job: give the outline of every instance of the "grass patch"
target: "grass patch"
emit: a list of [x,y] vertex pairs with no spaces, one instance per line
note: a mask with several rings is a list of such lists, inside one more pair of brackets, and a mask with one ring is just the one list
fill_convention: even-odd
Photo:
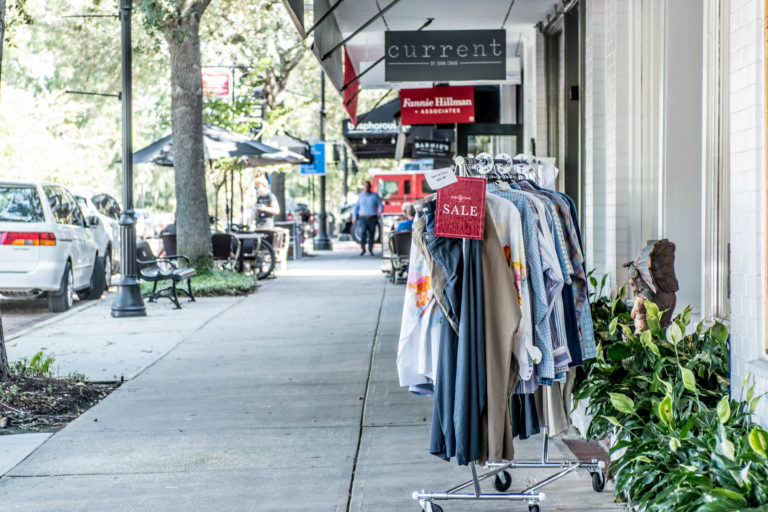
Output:
[[[194,296],[228,296],[245,295],[255,290],[258,282],[255,276],[235,272],[216,269],[202,273],[199,273],[191,279],[192,288]],[[141,287],[143,297],[148,295],[152,292],[153,283],[147,282],[142,282]],[[158,290],[170,284],[170,280],[158,283]],[[182,287],[181,282],[177,286]]]

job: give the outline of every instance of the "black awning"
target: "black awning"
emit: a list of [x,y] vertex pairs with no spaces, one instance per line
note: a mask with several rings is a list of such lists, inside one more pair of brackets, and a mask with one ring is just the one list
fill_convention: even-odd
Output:
[[[349,118],[343,121],[342,132],[346,141],[352,149],[358,159],[395,158],[395,150],[399,126],[400,108],[400,99],[395,99],[362,115],[358,116],[358,125],[354,128]],[[413,144],[415,140],[444,141],[450,143],[453,148],[454,132],[453,127],[442,127],[427,125],[420,126],[404,126],[406,140],[403,158],[419,158],[413,154]]]

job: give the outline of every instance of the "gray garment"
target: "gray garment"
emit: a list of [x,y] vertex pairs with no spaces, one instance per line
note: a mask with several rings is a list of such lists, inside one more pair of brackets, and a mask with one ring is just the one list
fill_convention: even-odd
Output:
[[[434,236],[434,202],[424,206],[427,224],[423,239],[434,260],[448,278],[445,289],[445,295],[450,313],[458,319],[459,330],[458,337],[444,325],[441,331],[441,336],[433,412],[433,425],[430,446],[430,452],[448,461],[453,453],[461,466],[483,458],[484,420],[487,388],[483,301],[482,241],[439,237]],[[451,436],[455,441],[455,447],[451,445]]]

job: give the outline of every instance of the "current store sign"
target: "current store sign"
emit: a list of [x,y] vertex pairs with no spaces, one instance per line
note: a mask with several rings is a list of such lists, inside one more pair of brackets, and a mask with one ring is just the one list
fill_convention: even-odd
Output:
[[398,82],[415,81],[506,80],[506,30],[433,31],[385,31],[385,80]]
[[404,89],[400,91],[401,115],[402,125],[413,125],[443,123],[475,123],[474,98],[474,86],[452,86],[421,89]]

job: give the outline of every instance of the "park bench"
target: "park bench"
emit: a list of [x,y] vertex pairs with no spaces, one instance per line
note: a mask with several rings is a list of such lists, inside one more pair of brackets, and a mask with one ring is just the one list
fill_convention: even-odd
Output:
[[[144,281],[153,283],[153,290],[147,297],[150,302],[154,302],[161,297],[169,298],[173,302],[177,309],[181,309],[177,291],[187,295],[193,303],[195,299],[191,287],[191,278],[196,275],[195,269],[189,266],[189,261],[187,257],[182,255],[172,255],[162,258],[155,257],[148,242],[143,240],[137,243],[137,259],[139,278]],[[170,286],[157,290],[160,282],[170,282]],[[177,288],[177,284],[186,280],[187,288]],[[180,268],[177,264],[178,260],[183,260],[186,266]]]

